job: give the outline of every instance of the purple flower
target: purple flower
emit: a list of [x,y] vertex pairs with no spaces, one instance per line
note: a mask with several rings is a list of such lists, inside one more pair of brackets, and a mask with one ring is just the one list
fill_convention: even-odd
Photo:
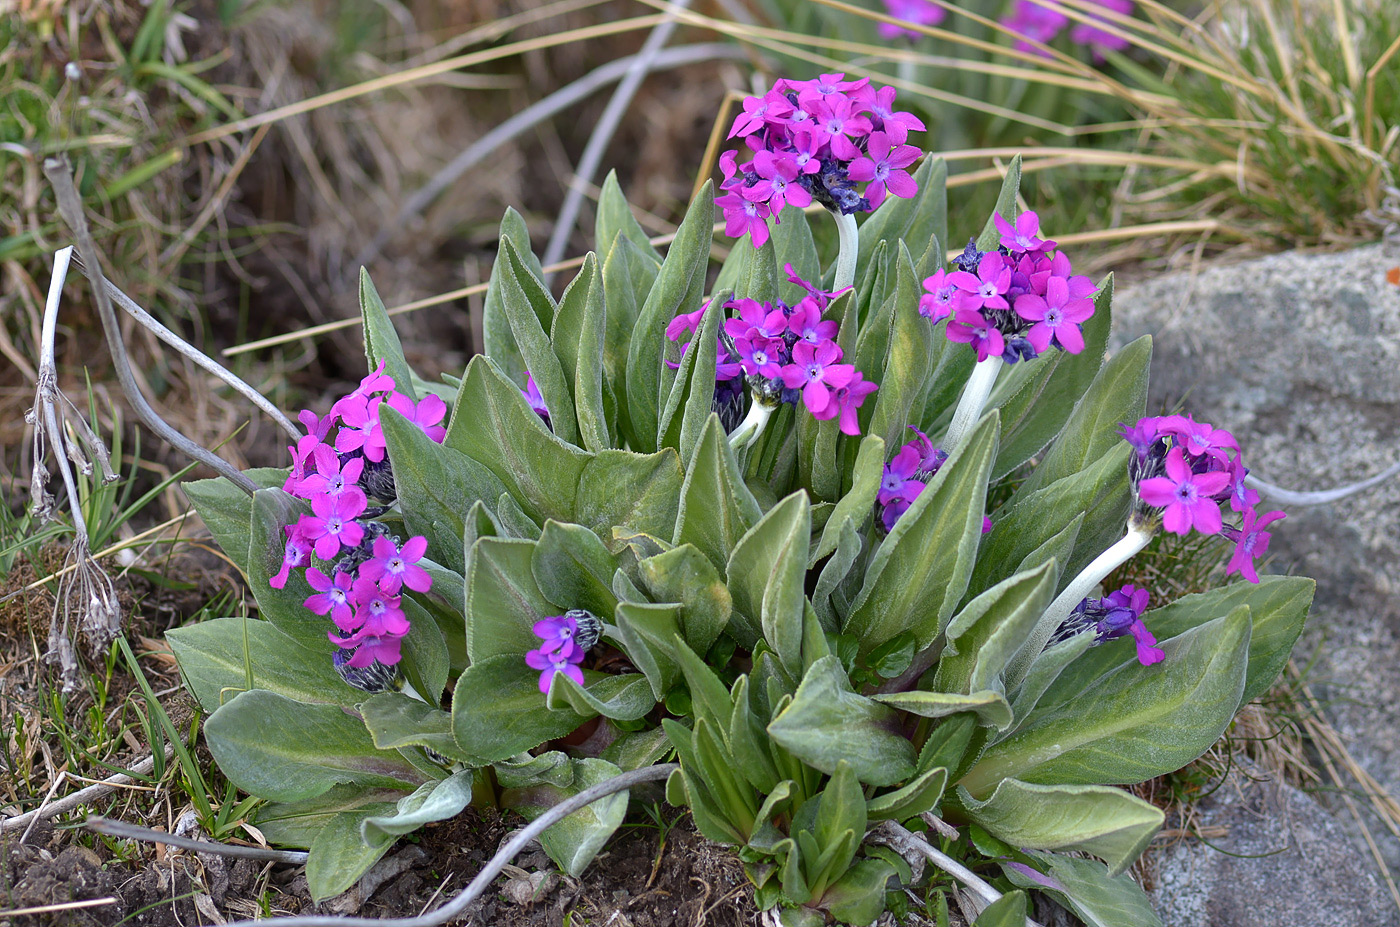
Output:
[[1260,501],[1259,493],[1245,483],[1245,478],[1250,470],[1242,465],[1242,454],[1238,453],[1229,461],[1230,486],[1229,491],[1229,499],[1231,507],[1234,511],[1243,513],[1248,511]]
[[1068,280],[1058,277],[1048,279],[1045,297],[1030,292],[1016,299],[1015,312],[1023,318],[1036,322],[1026,334],[1026,338],[1039,353],[1047,350],[1052,340],[1071,354],[1078,354],[1084,349],[1084,343],[1079,324],[1091,317],[1094,310],[1092,301],[1086,298],[1072,299],[1069,294]]
[[668,325],[665,331],[666,337],[672,341],[678,341],[687,333],[691,331],[698,331],[704,313],[708,307],[708,300],[700,308],[690,313],[678,313]]
[[1000,244],[1012,252],[1048,252],[1054,249],[1056,242],[1039,239],[1039,219],[1036,212],[1027,210],[1018,216],[1014,225],[1006,220],[999,213],[993,214],[996,227],[1001,234]]
[[877,495],[877,502],[882,505],[888,505],[898,499],[902,499],[912,504],[926,484],[914,478],[920,467],[921,456],[915,443],[905,444],[883,470],[881,483]]
[[833,340],[839,332],[839,323],[833,320],[823,320],[821,310],[814,299],[809,297],[801,301],[787,320],[787,329],[797,335],[799,341],[810,345],[817,346]]
[[354,402],[338,401],[341,417],[341,427],[337,433],[335,445],[337,451],[344,453],[359,450],[369,462],[378,463],[386,457],[386,445],[379,419],[379,409],[383,400],[380,396],[368,400],[361,398]]
[[401,596],[384,591],[374,580],[360,577],[352,585],[352,599],[356,605],[356,620],[363,622],[363,626],[354,637],[361,638],[368,636],[404,636],[410,629],[410,624],[401,607]]
[[1218,534],[1223,526],[1218,504],[1211,497],[1223,491],[1229,483],[1229,474],[1221,471],[1194,473],[1185,458],[1181,447],[1174,447],[1168,452],[1165,462],[1166,475],[1142,480],[1138,488],[1140,498],[1148,505],[1163,509],[1163,527],[1168,531],[1184,536],[1194,529],[1204,534]]
[[531,374],[527,371],[527,385],[521,392],[533,411],[548,424],[550,420],[550,412]]
[[566,659],[572,659],[576,652],[581,655],[585,649],[577,645],[575,638],[578,631],[577,619],[567,615],[548,617],[535,622],[532,628],[533,634],[544,642],[538,650],[544,654],[559,654]]
[[376,538],[372,546],[373,557],[359,567],[359,576],[364,579],[376,581],[382,591],[391,594],[398,593],[401,587],[406,586],[415,592],[426,592],[431,588],[432,582],[430,575],[418,562],[426,552],[427,542],[424,536],[412,536],[400,549],[388,535]]
[[1267,525],[1287,517],[1283,511],[1272,511],[1259,517],[1254,509],[1250,508],[1244,513],[1242,526],[1239,530],[1229,526],[1223,527],[1223,533],[1237,544],[1225,571],[1227,576],[1237,572],[1251,583],[1259,583],[1254,561],[1267,553],[1271,532],[1263,530]]
[[935,322],[952,315],[956,307],[955,303],[959,289],[956,284],[948,279],[949,275],[945,269],[939,268],[934,274],[924,279],[923,287],[927,292],[920,298],[919,312],[926,317]]
[[849,287],[837,293],[832,293],[821,289],[819,285],[805,280],[798,275],[790,262],[784,265],[787,281],[803,289],[808,296],[799,304],[798,308],[802,307],[809,298],[818,310],[824,310],[834,298],[848,291]]
[[886,197],[886,191],[902,198],[912,198],[917,192],[917,185],[906,170],[920,155],[921,151],[914,146],[905,144],[894,145],[886,132],[876,131],[871,133],[867,142],[867,154],[853,161],[848,169],[848,177],[853,180],[870,182],[865,192],[873,207],[878,207]]
[[748,188],[740,192],[732,191],[716,199],[716,205],[723,210],[726,222],[725,234],[736,239],[747,233],[751,234],[753,247],[760,248],[768,239],[770,233],[766,221],[770,213],[767,202],[756,202],[750,198]]
[[550,653],[540,649],[528,651],[525,655],[525,662],[530,668],[542,671],[539,680],[539,691],[545,695],[549,692],[554,676],[561,673],[582,686],[584,682],[583,672],[577,664],[582,661],[584,654],[580,651],[567,654],[561,651]]
[[1012,16],[1000,22],[1010,30],[1022,36],[1015,42],[1015,48],[1019,51],[1048,55],[1046,51],[1032,43],[1049,44],[1068,22],[1066,15],[1042,0],[1017,0]]
[[761,180],[751,188],[755,196],[766,201],[775,222],[781,221],[775,217],[787,204],[801,209],[811,203],[811,194],[796,181],[801,171],[795,159],[787,155],[776,155],[767,150],[759,150],[754,157],[754,169]]
[[1159,422],[1161,430],[1174,436],[1188,454],[1193,457],[1208,456],[1224,463],[1227,450],[1238,450],[1238,442],[1229,431],[1215,428],[1207,423],[1197,423],[1192,416],[1173,415],[1165,417]]
[[359,497],[361,509],[367,504],[363,491],[357,485],[365,465],[363,457],[355,457],[343,462],[331,446],[323,444],[317,447],[315,455],[316,472],[309,475],[302,481],[299,494],[309,499],[321,494],[335,499],[342,496]]
[[[957,309],[976,310],[985,308],[1000,309],[1011,308],[1004,297],[1010,286],[1012,269],[999,252],[987,252],[979,261],[976,275],[965,271],[955,271],[947,276],[947,280],[959,288]],[[1001,353],[999,348],[995,353]]]
[[743,102],[743,112],[737,116],[727,138],[745,137],[763,129],[767,120],[781,120],[791,113],[793,108],[790,102],[781,94],[773,90],[761,97],[749,96]]
[[771,380],[780,378],[782,369],[782,354],[783,344],[780,340],[759,338],[753,339],[741,338],[736,340],[735,346],[740,358],[740,362],[747,375]]
[[279,571],[269,579],[269,584],[272,588],[283,589],[289,576],[290,570],[304,566],[310,558],[312,546],[298,524],[294,526],[290,525],[282,527],[286,538],[281,567]]
[[[1071,29],[1071,38],[1076,44],[1089,47],[1093,58],[1097,62],[1103,62],[1107,51],[1121,51],[1127,48],[1130,44],[1127,38],[1090,23],[1078,23]],[[1132,0],[1091,0],[1102,7],[1123,16],[1130,16],[1135,8]],[[1108,17],[1094,14],[1090,14],[1094,20],[1109,26]]]
[[[884,0],[884,4],[889,15],[915,25],[937,25],[943,21],[947,12],[929,0]],[[882,22],[877,25],[877,31],[880,37],[887,40],[904,37],[914,40],[921,38],[923,34],[890,23]]]
[[344,649],[353,649],[354,653],[344,664],[358,670],[375,663],[391,666],[401,661],[401,636],[385,635],[367,635],[346,640],[340,640],[331,635],[331,640]]
[[313,567],[306,570],[306,578],[310,586],[319,592],[305,599],[304,607],[319,615],[330,615],[332,621],[343,630],[350,631],[359,625],[354,620],[354,610],[351,603],[352,574],[345,572],[337,572],[333,580],[318,569]]
[[958,309],[946,329],[947,337],[953,342],[970,344],[976,352],[978,363],[990,357],[999,356],[1004,352],[1005,344],[1001,332],[993,326],[978,312],[974,310]]
[[792,363],[781,368],[781,380],[790,389],[802,389],[803,404],[815,415],[823,413],[831,401],[831,390],[846,386],[856,374],[853,365],[838,363],[842,356],[841,350],[834,341],[827,341],[817,346],[799,340],[792,349]]
[[832,400],[820,416],[813,412],[815,418],[823,420],[839,417],[839,427],[841,432],[849,436],[856,436],[860,434],[857,412],[868,395],[878,389],[878,385],[872,382],[865,381],[861,372],[856,371],[850,382],[845,386],[835,390]]
[[411,398],[401,393],[392,393],[388,400],[389,405],[424,432],[428,438],[436,443],[442,443],[446,433],[446,427],[440,424],[447,412],[446,404],[437,394],[429,393],[415,405]]
[[[873,123],[876,128],[886,133],[895,145],[904,145],[910,131],[925,131],[925,124],[910,112],[896,112],[893,108],[896,92],[895,88],[887,86],[877,89],[869,105]],[[940,22],[944,11],[937,7]]]
[[312,499],[313,516],[301,515],[297,526],[308,541],[312,541],[316,556],[322,560],[332,560],[343,546],[354,547],[360,543],[364,535],[364,528],[355,519],[364,509],[363,495],[358,499],[344,495],[337,498],[321,495]]

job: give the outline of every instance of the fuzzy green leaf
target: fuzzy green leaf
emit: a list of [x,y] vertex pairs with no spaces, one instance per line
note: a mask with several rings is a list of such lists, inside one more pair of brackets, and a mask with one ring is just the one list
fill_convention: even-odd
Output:
[[937,691],[967,693],[994,688],[1001,692],[1001,674],[1019,649],[1054,596],[1058,578],[1058,568],[1053,560],[1031,570],[1017,574],[975,598],[954,617],[946,629],[948,643],[939,661],[934,686]]
[[679,616],[683,639],[697,653],[706,653],[728,624],[732,611],[732,597],[720,574],[709,560],[694,545],[684,544],[669,551],[640,561],[638,565],[642,579],[655,602],[681,602]]
[[540,673],[528,667],[520,654],[500,654],[474,663],[464,671],[454,690],[452,713],[453,734],[461,751],[484,764],[502,761],[554,739],[565,736],[580,726],[588,718],[571,709],[551,710],[545,706],[545,697],[538,688]]
[[[542,287],[542,269],[532,252],[528,228],[522,216],[512,208],[507,208],[501,222],[497,253],[483,302],[483,321],[484,353],[492,358],[510,379],[523,383],[527,366],[516,343],[502,303],[501,289],[506,274],[505,243],[510,242]],[[550,322],[542,319],[541,325],[547,328]]]
[[306,873],[309,891],[314,901],[320,902],[345,892],[392,846],[392,841],[381,841],[369,846],[361,837],[361,823],[372,813],[364,812],[344,812],[333,816],[319,831],[311,844]]
[[533,565],[536,542],[518,539],[483,538],[474,545],[466,572],[467,600],[466,620],[468,657],[475,663],[497,655],[509,654],[518,658],[540,644],[532,629],[534,622],[559,613],[539,588],[534,578]]
[[1037,869],[1046,875],[1029,876],[1018,865],[1001,862],[1003,873],[1015,885],[1049,893],[1066,906],[1089,927],[1121,927],[1128,924],[1137,927],[1162,927],[1162,923],[1144,890],[1126,873],[1110,878],[1106,866],[1094,860],[1063,856],[1054,853],[1029,851],[1025,855],[1033,860]]
[[502,239],[505,275],[501,279],[501,304],[526,367],[531,374],[551,414],[550,422],[555,434],[565,442],[578,443],[577,420],[572,393],[572,381],[568,378],[547,333],[551,329],[555,314],[555,306],[548,292],[525,267],[511,241]]
[[[225,478],[219,477],[181,483],[181,487],[219,545],[239,569],[247,574],[252,510],[252,499],[242,490]],[[260,488],[282,488],[288,473],[286,468],[260,468],[243,471]]]
[[533,551],[531,567],[537,587],[547,600],[553,603],[561,612],[576,608],[584,608],[605,621],[611,621],[617,600],[611,589],[612,578],[618,567],[616,560],[593,532],[578,525],[564,524],[551,520],[546,523],[542,534]]
[[1022,158],[1017,154],[1008,165],[992,216],[989,216],[977,240],[977,248],[981,251],[995,251],[999,245],[1000,233],[995,226],[995,215],[999,214],[1005,220],[1014,224],[1019,211],[1017,205],[1021,175]]
[[[543,832],[539,839],[550,858],[572,877],[578,878],[625,818],[629,792],[624,790],[594,802],[569,815]],[[566,788],[545,785],[506,792],[502,797],[502,804],[533,820],[555,805],[576,794],[617,776],[621,771],[611,763],[595,758],[573,759],[575,774],[573,784]]]
[[584,448],[596,452],[609,446],[610,440],[604,398],[604,340],[607,333],[606,310],[602,280],[596,255],[591,252],[585,256],[582,268],[561,297],[550,334],[550,340],[559,359],[565,379],[572,389],[580,435]]
[[870,785],[889,785],[907,778],[915,770],[913,745],[903,736],[895,711],[854,692],[838,658],[830,655],[814,664],[800,684],[792,702],[768,726],[769,734],[784,748],[807,764],[831,775],[841,760],[849,761],[858,779]]
[[166,636],[177,659],[182,677],[205,711],[212,712],[240,692],[255,688],[272,691],[297,701],[352,706],[363,698],[363,693],[344,683],[323,653],[310,652],[268,622],[249,618],[229,617],[204,621],[168,631]]
[[563,709],[566,705],[582,715],[600,714],[604,717],[621,721],[634,721],[643,717],[655,706],[657,700],[646,677],[642,674],[608,675],[585,671],[586,689],[562,674],[554,675],[546,703],[551,709]]
[[450,713],[396,691],[386,691],[374,695],[360,705],[358,709],[375,744],[380,750],[389,750],[412,746],[425,746],[454,759],[467,760],[472,759],[458,747],[452,735]]
[[615,170],[610,170],[600,189],[595,222],[595,241],[600,245],[610,244],[619,233],[647,257],[659,265],[662,257],[650,243],[648,237],[636,218],[620,187]]
[[672,543],[677,546],[689,542],[706,555],[717,568],[724,570],[735,547],[744,534],[763,517],[757,502],[744,482],[733,452],[717,416],[712,415],[707,421],[694,455],[686,471]]
[[882,369],[884,374],[879,378],[880,389],[873,397],[874,405],[869,422],[868,434],[883,438],[887,447],[897,447],[910,436],[907,426],[916,410],[921,411],[931,369],[930,356],[933,346],[933,331],[927,320],[919,312],[920,285],[908,249],[899,241],[895,254],[895,283],[887,352],[874,368],[861,366],[861,370]]
[[777,655],[785,668],[796,677],[802,671],[802,622],[805,599],[804,586],[811,531],[811,512],[806,493],[799,491],[790,495],[771,509],[735,546],[730,556],[726,574],[735,609],[752,623],[757,619],[764,639]]
[[903,821],[927,811],[937,810],[947,784],[948,770],[942,767],[936,767],[920,773],[906,785],[896,790],[874,797],[867,802],[867,814],[870,820],[888,820]]
[[366,269],[361,266],[359,279],[363,337],[368,365],[372,372],[382,362],[386,373],[393,379],[398,392],[405,394],[416,402],[418,397],[414,387],[412,373],[404,357],[402,346],[384,305]]
[[310,511],[309,504],[274,488],[258,490],[254,495],[249,548],[246,555],[248,581],[258,604],[261,615],[302,646],[329,659],[335,649],[326,636],[328,628],[325,619],[308,611],[302,603],[315,592],[306,581],[303,570],[292,570],[281,590],[271,587],[269,580],[281,567],[286,538],[283,526],[295,524],[299,515]]

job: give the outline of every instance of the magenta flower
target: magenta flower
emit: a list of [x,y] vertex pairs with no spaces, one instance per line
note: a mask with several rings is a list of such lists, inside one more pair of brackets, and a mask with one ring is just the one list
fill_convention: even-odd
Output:
[[743,111],[736,118],[727,138],[745,137],[763,129],[767,120],[781,120],[792,113],[793,108],[790,102],[780,93],[773,89],[762,97],[749,96],[743,102]]
[[805,188],[795,182],[801,172],[795,159],[786,155],[776,155],[767,150],[760,150],[754,155],[754,171],[762,179],[751,188],[755,197],[766,201],[775,222],[779,222],[777,215],[787,204],[801,209],[811,203],[811,195]]
[[337,555],[342,545],[350,547],[358,546],[364,535],[364,528],[354,519],[364,510],[363,495],[359,499],[346,495],[336,498],[322,495],[312,498],[313,516],[301,515],[297,526],[308,541],[312,541],[316,556],[322,560],[331,560]]
[[805,280],[798,275],[789,261],[784,266],[787,281],[803,289],[807,295],[798,305],[800,309],[810,300],[820,310],[824,311],[834,298],[848,291],[849,287],[836,293],[829,292],[821,289],[819,285]]
[[1084,349],[1084,342],[1079,324],[1091,317],[1094,310],[1092,301],[1086,298],[1072,299],[1069,294],[1068,280],[1052,276],[1047,282],[1046,293],[1043,297],[1030,292],[1016,299],[1015,310],[1022,318],[1036,322],[1024,336],[1039,353],[1048,349],[1052,340],[1071,354],[1078,354]]
[[354,611],[351,601],[352,573],[337,572],[333,580],[318,569],[308,568],[305,575],[310,586],[318,592],[305,600],[304,607],[319,615],[330,615],[332,621],[344,631],[350,631],[359,626],[354,619]]
[[815,346],[831,341],[835,338],[839,330],[839,323],[833,320],[823,320],[821,310],[814,299],[808,297],[801,301],[787,320],[787,328],[798,337],[799,341]]
[[1264,530],[1268,525],[1287,516],[1281,511],[1272,511],[1260,517],[1252,507],[1244,513],[1242,526],[1239,530],[1229,526],[1223,527],[1223,533],[1237,544],[1225,571],[1227,576],[1238,572],[1249,582],[1258,584],[1259,580],[1254,561],[1266,555],[1272,532]]
[[344,453],[358,450],[371,462],[377,463],[383,460],[386,454],[386,446],[379,419],[379,409],[383,400],[380,396],[368,400],[361,398],[354,402],[346,402],[342,400],[339,404],[342,425],[337,434],[335,445],[337,451]]
[[881,483],[877,495],[877,503],[887,506],[897,499],[902,499],[911,504],[915,500],[924,487],[924,482],[914,478],[919,469],[922,457],[916,444],[910,443],[904,445],[891,461],[884,467]]
[[782,369],[781,356],[783,345],[781,341],[759,338],[752,340],[741,338],[736,340],[735,346],[740,358],[740,362],[746,374],[772,380],[780,378]]
[[[869,104],[872,121],[875,128],[886,133],[894,145],[902,145],[906,142],[910,131],[925,131],[925,124],[912,113],[895,111],[893,107],[896,94],[895,88],[887,86],[878,89]],[[929,24],[933,25],[942,19],[944,10],[936,8],[940,19]]]
[[394,665],[401,661],[401,637],[390,635],[384,636],[374,635],[358,636],[349,640],[339,640],[332,633],[331,640],[343,648],[356,650],[353,655],[345,664],[358,670],[376,662],[385,665]]
[[284,526],[283,530],[286,537],[281,567],[278,572],[269,579],[269,584],[272,588],[283,589],[289,576],[290,570],[305,566],[310,557],[312,545],[298,526]]
[[1165,462],[1166,476],[1148,478],[1141,481],[1138,488],[1140,497],[1147,505],[1163,509],[1163,527],[1168,531],[1184,536],[1194,529],[1204,534],[1215,534],[1221,532],[1222,520],[1217,503],[1211,498],[1224,490],[1229,483],[1229,474],[1221,471],[1210,471],[1198,474],[1193,472],[1180,447],[1174,447],[1168,452]]
[[902,198],[912,198],[917,192],[917,185],[905,168],[909,167],[922,153],[917,147],[905,144],[894,145],[886,132],[871,132],[867,144],[866,155],[855,159],[847,170],[850,180],[870,182],[865,192],[873,207],[878,207],[889,193]]
[[400,549],[389,536],[381,536],[375,539],[372,548],[373,557],[359,567],[359,576],[363,579],[375,581],[383,592],[395,595],[404,585],[415,592],[426,592],[431,588],[432,582],[430,575],[418,562],[426,552],[427,542],[424,536],[412,536]]
[[567,615],[548,617],[534,623],[532,630],[535,636],[544,641],[538,651],[547,655],[557,654],[568,660],[573,660],[576,653],[583,654],[583,648],[579,647],[575,639],[578,631],[577,620]]
[[948,279],[949,275],[946,270],[940,267],[934,274],[924,279],[923,287],[927,292],[920,298],[919,313],[936,322],[953,314],[957,295],[959,291],[957,285]]
[[1241,513],[1249,511],[1260,501],[1259,493],[1245,483],[1245,478],[1250,470],[1242,465],[1242,454],[1238,453],[1229,462],[1230,485],[1229,496],[1230,505],[1233,510]]
[[[885,7],[889,15],[914,25],[937,25],[942,22],[947,12],[929,0],[884,0]],[[887,40],[904,37],[915,40],[923,37],[921,33],[886,22],[877,23],[877,31],[880,37]]]
[[947,280],[959,288],[957,308],[961,310],[1006,309],[1011,307],[1004,297],[1010,287],[1012,268],[999,252],[988,252],[979,259],[977,275],[964,271],[955,271],[947,276]]
[[753,246],[759,249],[768,239],[770,233],[766,221],[770,214],[770,210],[766,202],[756,202],[749,197],[749,187],[737,192],[730,192],[716,199],[716,205],[723,210],[726,222],[726,235],[736,238],[742,237],[746,233],[751,234]]
[[821,415],[814,413],[814,417],[824,420],[839,417],[839,427],[841,432],[849,436],[858,436],[860,432],[857,411],[869,395],[879,389],[877,384],[864,380],[862,372],[856,371],[850,382],[845,386],[837,389]]
[[316,472],[308,475],[302,482],[300,494],[304,493],[305,497],[312,498],[316,495],[324,495],[336,498],[346,495],[354,497],[358,494],[361,506],[365,506],[364,493],[357,485],[364,468],[364,459],[360,457],[351,458],[343,463],[333,448],[328,445],[320,445],[315,452]]
[[527,371],[527,383],[525,389],[520,391],[533,411],[548,424],[550,420],[550,412],[531,374]]
[[1196,422],[1192,416],[1173,415],[1162,418],[1160,424],[1162,430],[1174,436],[1188,454],[1195,458],[1204,455],[1225,463],[1228,450],[1239,450],[1238,442],[1229,431],[1215,428],[1209,424]]
[[356,579],[352,585],[352,600],[356,606],[356,620],[363,622],[363,626],[357,633],[358,637],[391,635],[404,636],[410,629],[410,624],[401,607],[401,596],[384,591],[375,581],[362,577]]
[[815,101],[812,110],[817,130],[825,133],[833,154],[841,160],[852,161],[862,154],[853,139],[871,134],[873,127],[869,119],[859,113],[854,100],[833,94],[828,94]]
[[1006,220],[999,213],[993,214],[996,227],[1001,234],[1000,244],[1010,251],[1030,253],[1035,252],[1049,252],[1055,248],[1056,242],[1039,239],[1039,219],[1036,212],[1028,210],[1019,214],[1014,225]]
[[[1107,51],[1121,51],[1129,47],[1130,42],[1127,38],[1090,23],[1078,23],[1071,29],[1071,38],[1075,43],[1089,48],[1095,62],[1104,62]],[[1092,0],[1100,6],[1123,16],[1130,16],[1135,8],[1132,0]],[[1101,15],[1089,14],[1097,21],[1109,26],[1109,18]]]
[[841,350],[834,341],[827,341],[817,346],[799,340],[792,348],[793,362],[782,368],[780,374],[784,385],[790,389],[802,389],[803,404],[816,416],[824,412],[831,400],[831,390],[848,385],[855,375],[854,365],[838,363],[842,356]]
[[672,341],[678,341],[686,334],[691,331],[698,331],[704,313],[708,307],[708,300],[698,309],[689,313],[678,313],[668,325],[665,331],[666,337]]
[[393,393],[388,400],[389,405],[424,432],[434,443],[442,443],[446,433],[446,427],[440,424],[446,415],[447,409],[445,402],[437,394],[429,393],[415,405],[411,398],[401,393]]
[[991,357],[1000,356],[1004,352],[1005,344],[1002,333],[975,310],[958,309],[947,326],[946,334],[950,341],[968,344],[974,348],[979,363]]
[[739,318],[725,320],[724,330],[732,339],[747,338],[751,340],[780,338],[788,328],[788,315],[781,309],[775,309],[766,303],[761,303],[751,298],[741,298],[730,301],[725,307],[737,309]]
[[1004,26],[1021,37],[1014,43],[1017,51],[1030,52],[1047,56],[1048,52],[1032,43],[1049,44],[1068,22],[1068,16],[1041,0],[1017,0],[1012,16],[1001,21]]
[[548,693],[554,677],[558,674],[563,674],[580,685],[584,684],[583,672],[577,664],[582,661],[584,654],[580,651],[567,654],[562,651],[549,653],[541,649],[528,651],[525,655],[525,662],[530,668],[542,671],[539,680],[539,691],[544,694]]

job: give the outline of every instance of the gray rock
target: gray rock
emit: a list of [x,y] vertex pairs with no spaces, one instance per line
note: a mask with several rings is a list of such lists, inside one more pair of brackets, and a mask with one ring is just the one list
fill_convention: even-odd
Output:
[[[1149,413],[1169,411],[1179,400],[1197,418],[1231,430],[1241,441],[1247,465],[1262,479],[1293,490],[1325,489],[1365,478],[1400,460],[1400,289],[1386,280],[1386,270],[1400,264],[1400,248],[1374,245],[1335,255],[1284,254],[1191,274],[1171,274],[1122,290],[1115,302],[1115,345],[1149,332],[1154,335],[1154,364]],[[1301,666],[1318,654],[1308,680],[1358,763],[1393,794],[1400,795],[1400,606],[1395,577],[1400,561],[1400,478],[1330,505],[1293,509],[1273,534],[1271,570],[1313,576],[1320,583],[1308,627],[1295,653]],[[1373,819],[1372,828],[1392,869],[1400,873],[1400,843]]]
[[1330,813],[1307,794],[1285,783],[1263,779],[1261,770],[1233,771],[1219,789],[1194,807],[1197,831],[1210,833],[1223,829],[1225,833],[1205,843],[1185,839],[1157,853],[1152,861],[1155,886],[1151,894],[1166,927],[1256,927],[1303,924],[1313,927],[1390,927],[1398,922],[1396,908]]

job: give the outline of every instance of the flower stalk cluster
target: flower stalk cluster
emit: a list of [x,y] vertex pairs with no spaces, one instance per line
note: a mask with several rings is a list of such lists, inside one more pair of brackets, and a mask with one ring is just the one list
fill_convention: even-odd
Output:
[[[338,670],[363,670],[372,664],[395,665],[401,658],[401,641],[411,628],[402,606],[402,591],[428,592],[433,580],[420,562],[427,549],[426,537],[415,536],[402,543],[378,518],[397,497],[379,414],[386,403],[439,444],[445,437],[446,404],[435,394],[418,401],[398,391],[381,363],[353,392],[339,399],[324,418],[307,409],[298,416],[308,433],[289,450],[294,462],[283,488],[289,495],[310,501],[313,513],[300,515],[296,523],[283,527],[286,537],[281,568],[269,581],[273,588],[283,588],[293,569],[302,569],[315,593],[304,601],[305,608],[331,619],[336,628],[327,634],[343,653],[335,655]],[[315,560],[329,565],[328,571],[312,565]]]

